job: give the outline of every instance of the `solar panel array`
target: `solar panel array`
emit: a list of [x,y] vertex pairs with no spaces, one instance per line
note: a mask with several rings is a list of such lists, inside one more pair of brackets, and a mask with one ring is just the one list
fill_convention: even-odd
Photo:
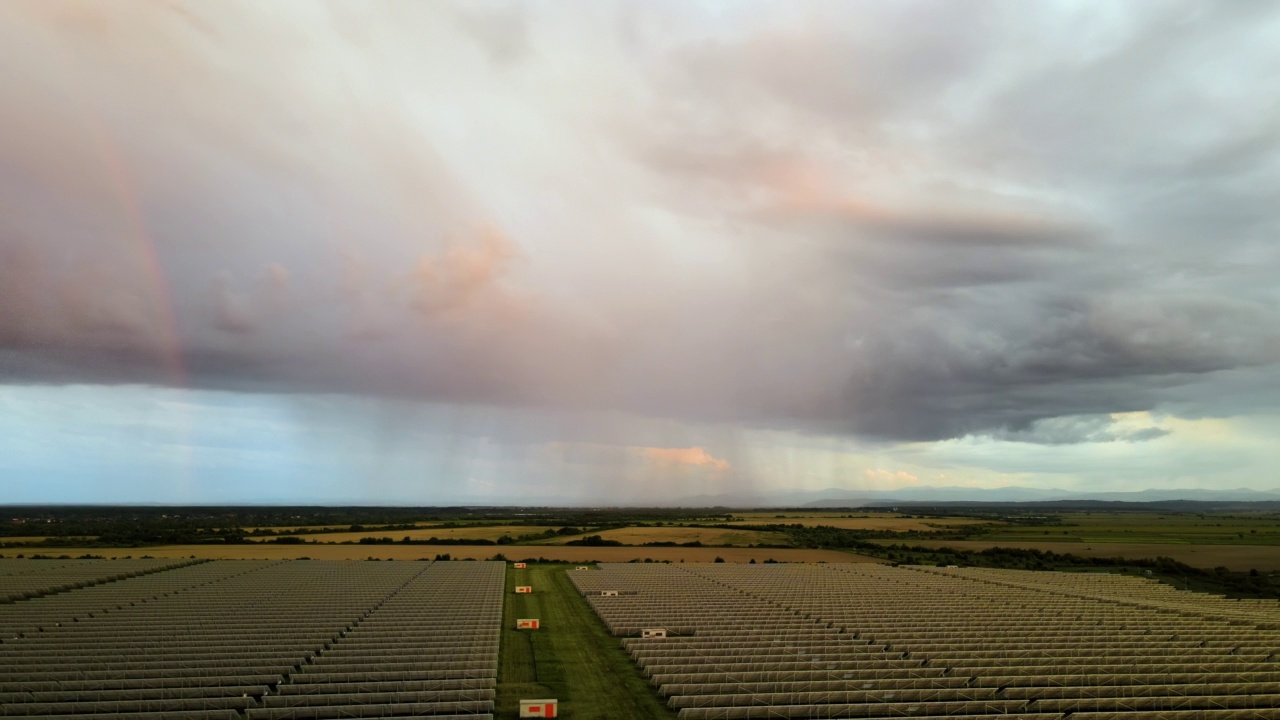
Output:
[[45,560],[37,561],[9,558],[0,558],[0,603],[13,602],[105,583],[200,562],[196,560],[164,560],[154,559],[120,560],[109,562],[98,560]]
[[[94,561],[78,570],[102,582],[63,589],[65,582],[49,584],[44,595],[0,605],[0,715],[81,718],[261,718],[279,720],[350,717],[492,718],[502,614],[504,564],[499,562],[415,562],[245,561],[223,560],[170,566],[137,566],[135,561]],[[0,571],[55,573],[50,561],[27,561],[30,567],[0,565]]]
[[[872,565],[603,564],[594,572],[568,575],[626,650],[682,719],[757,718],[951,717],[1053,720],[1280,720],[1280,604],[1275,601],[1239,601],[1177,590],[1152,581],[1115,575],[979,569],[903,568]],[[642,628],[665,628],[678,635],[662,639],[639,639]]]

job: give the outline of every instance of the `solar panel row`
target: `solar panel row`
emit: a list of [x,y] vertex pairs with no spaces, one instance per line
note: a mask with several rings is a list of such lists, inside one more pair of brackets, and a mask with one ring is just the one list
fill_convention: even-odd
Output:
[[495,690],[504,577],[504,563],[334,562],[304,561],[215,561],[156,569],[150,574],[121,575],[106,560],[96,563],[102,582],[0,605],[0,626],[13,631],[0,642],[0,701],[4,716],[74,717],[267,718],[394,717],[491,718]]
[[[681,718],[985,717],[1090,720],[1109,718],[1280,718],[1280,607],[1274,602],[1242,602],[1183,592],[1149,581],[1119,576],[970,569],[901,568],[873,565],[600,564],[597,572],[569,574],[576,586],[623,645]],[[664,639],[641,639],[640,629],[659,627],[678,634]],[[600,594],[604,589],[621,591],[615,597]]]

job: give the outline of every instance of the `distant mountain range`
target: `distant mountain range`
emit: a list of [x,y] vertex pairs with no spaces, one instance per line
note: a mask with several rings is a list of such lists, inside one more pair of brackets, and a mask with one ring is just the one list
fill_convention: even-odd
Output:
[[694,495],[660,505],[666,506],[747,508],[751,507],[792,508],[882,507],[900,504],[967,503],[1040,503],[1063,502],[1136,502],[1140,503],[1180,501],[1203,502],[1280,502],[1280,490],[1260,491],[1242,488],[1216,490],[1194,489],[1150,489],[1128,492],[1080,492],[1012,486],[997,488],[948,487],[912,487],[886,491],[830,489],[821,490],[749,494]]

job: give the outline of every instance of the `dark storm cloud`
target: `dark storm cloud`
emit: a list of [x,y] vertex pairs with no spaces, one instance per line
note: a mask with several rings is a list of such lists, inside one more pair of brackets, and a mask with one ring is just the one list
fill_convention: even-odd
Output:
[[[1275,8],[1189,5],[1133,8],[1105,21],[1053,16],[1082,33],[1054,32],[1043,7],[963,3],[887,9],[877,37],[858,43],[860,9],[837,19],[831,6],[791,24],[777,23],[741,43],[698,46],[688,52],[692,62],[673,71],[687,93],[717,98],[702,115],[684,120],[710,142],[682,148],[679,133],[653,136],[646,158],[654,167],[730,198],[771,196],[774,207],[753,217],[791,247],[778,253],[773,285],[818,293],[834,319],[806,347],[847,360],[831,368],[832,396],[793,410],[796,417],[819,417],[851,433],[896,438],[930,439],[985,432],[1029,438],[1045,419],[1156,408],[1178,388],[1212,384],[1224,370],[1274,364],[1278,357],[1276,295],[1263,275],[1277,269],[1277,143]],[[775,115],[808,131],[770,146]],[[743,116],[746,105],[765,108],[759,129]],[[1106,436],[1093,431],[1054,433],[1084,441]]]
[[1113,418],[1109,416],[1072,416],[1038,421],[1021,430],[1002,430],[994,434],[998,439],[1011,441],[1050,445],[1063,445],[1087,442],[1138,442],[1155,439],[1169,434],[1168,430],[1152,426],[1137,428],[1118,428]]
[[8,382],[138,382],[277,392],[344,392],[456,402],[608,410],[890,439],[928,440],[974,434],[1045,444],[1150,440],[1164,430],[1109,427],[1108,415],[1174,406],[1227,416],[1243,404],[1201,402],[1238,373],[1272,380],[1280,354],[1279,219],[1280,13],[1271,4],[1131,4],[1095,9],[995,2],[707,6],[633,4],[570,14],[553,5],[437,8],[300,3],[271,14],[254,5],[139,5],[134,18],[93,3],[26,3],[6,6],[0,28],[0,193],[0,373]]

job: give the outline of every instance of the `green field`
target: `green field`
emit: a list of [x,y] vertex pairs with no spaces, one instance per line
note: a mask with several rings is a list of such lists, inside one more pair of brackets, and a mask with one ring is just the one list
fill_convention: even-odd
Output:
[[[979,553],[992,548],[1021,548],[1091,559],[1110,568],[1112,558],[1148,561],[1166,557],[1194,568],[1242,573],[1280,573],[1280,515],[1277,504],[1240,504],[1218,510],[1206,503],[1200,511],[1138,503],[1091,505],[1038,504],[917,506],[884,511],[841,509],[791,509],[740,511],[702,509],[444,508],[222,508],[118,507],[13,509],[9,523],[0,529],[0,554],[51,557],[111,557],[130,556],[223,558],[418,559],[449,556],[454,559],[541,558],[556,562],[599,561],[745,562],[773,560],[795,562],[888,561],[1008,563],[1014,569],[1045,564],[1009,554],[966,559],[878,549],[888,544]],[[335,530],[325,534],[296,532],[301,528]]]
[[[518,718],[518,700],[552,698],[560,700],[559,717],[583,720],[676,718],[676,713],[667,709],[639,671],[571,583],[565,571],[575,566],[564,564],[531,564],[526,570],[508,567],[495,718]],[[535,631],[514,630],[516,618],[539,618],[543,627]],[[515,585],[532,585],[534,594],[514,594]]]
[[985,526],[965,539],[987,541],[1111,543],[1152,543],[1208,545],[1280,545],[1280,517],[1273,513],[1226,514],[1210,513],[1156,513],[1148,512],[1080,512],[1049,516],[1037,523],[1038,518],[1022,517],[1019,522],[1005,525]]

